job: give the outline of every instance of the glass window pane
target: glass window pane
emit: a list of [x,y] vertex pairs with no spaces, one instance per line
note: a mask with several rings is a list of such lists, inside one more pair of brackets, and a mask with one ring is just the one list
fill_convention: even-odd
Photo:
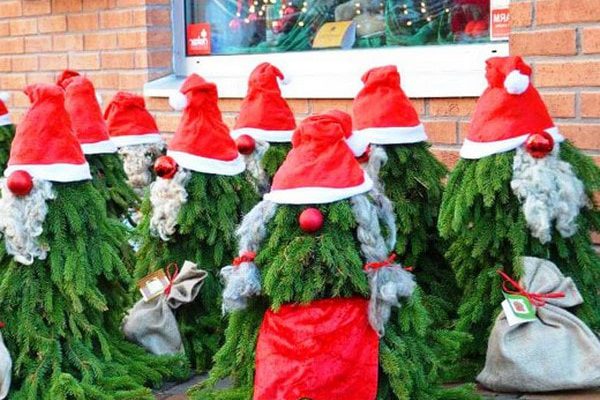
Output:
[[[216,54],[243,54],[315,50],[315,38],[320,31],[342,29],[350,25],[355,31],[350,40],[352,49],[385,47],[474,43],[489,42],[490,2],[503,0],[353,0],[349,1],[331,0],[185,0],[185,9],[189,56]],[[324,24],[333,22],[347,22],[332,28]]]

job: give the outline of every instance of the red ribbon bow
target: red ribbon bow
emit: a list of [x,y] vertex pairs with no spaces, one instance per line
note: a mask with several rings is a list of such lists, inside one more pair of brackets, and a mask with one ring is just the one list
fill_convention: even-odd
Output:
[[[166,287],[164,291],[164,295],[167,296],[170,294],[173,284],[174,280],[177,278],[179,271],[178,265],[175,263],[171,263],[165,268],[165,272],[169,282],[168,286]],[[174,269],[173,274],[171,271],[172,266]]]
[[396,258],[396,254],[395,253],[391,253],[389,257],[386,260],[377,262],[370,262],[364,265],[364,270],[376,270],[390,265],[393,264]]
[[242,263],[247,262],[253,262],[256,256],[256,253],[251,251],[247,251],[238,257],[234,258],[233,263],[234,266],[238,266]]
[[522,288],[518,282],[513,279],[501,270],[497,270],[497,272],[503,279],[503,283],[502,287],[504,292],[510,294],[515,294],[523,296],[527,298],[530,302],[532,304],[537,307],[543,307],[546,303],[545,299],[560,298],[565,297],[565,293],[561,291],[557,292],[547,293],[534,293],[528,292],[523,288]]

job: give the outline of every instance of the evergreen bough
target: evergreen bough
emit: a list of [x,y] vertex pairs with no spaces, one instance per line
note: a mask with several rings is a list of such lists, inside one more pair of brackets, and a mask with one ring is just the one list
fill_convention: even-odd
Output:
[[[600,330],[600,297],[597,289],[600,278],[600,257],[592,247],[590,232],[600,230],[600,214],[597,207],[582,209],[577,221],[579,229],[575,235],[569,238],[564,238],[554,230],[551,242],[545,245],[530,235],[519,201],[510,188],[515,151],[485,157],[478,160],[460,160],[451,174],[442,203],[439,222],[440,233],[451,242],[447,254],[463,294],[458,312],[457,331],[473,333],[475,340],[461,352],[463,357],[470,359],[473,368],[469,372],[473,374],[481,368],[484,360],[489,332],[499,311],[502,300],[502,280],[495,271],[501,269],[518,280],[522,273],[516,259],[521,256],[531,256],[549,259],[559,267],[565,276],[573,278],[585,302],[574,310],[576,315],[595,331]],[[560,158],[572,165],[575,173],[583,183],[590,200],[600,188],[600,170],[590,158],[583,154],[568,142],[561,143]]]
[[287,155],[291,149],[291,143],[269,143],[269,147],[261,160],[261,165],[264,169],[269,179],[270,184],[275,173],[279,168],[285,159]]
[[6,254],[4,245],[0,246],[0,257],[3,267],[0,271],[0,307],[6,327],[3,331],[4,338],[13,360],[13,376],[11,400],[112,399],[153,399],[152,392],[143,385],[158,385],[165,379],[184,379],[188,374],[187,363],[180,357],[158,357],[150,355],[143,349],[125,340],[120,329],[121,321],[128,303],[127,289],[131,280],[122,258],[123,248],[128,246],[124,229],[118,221],[107,218],[105,202],[100,193],[88,182],[81,183],[53,184],[57,199],[49,201],[49,209],[40,241],[50,246],[47,260],[37,260],[30,266],[19,265]]
[[11,124],[3,126],[0,126],[0,172],[4,171],[7,165],[9,157],[11,143],[15,133],[15,126]]
[[176,233],[166,242],[150,234],[150,219],[152,215],[152,207],[147,196],[142,206],[143,219],[137,230],[141,246],[138,252],[138,261],[136,267],[136,278],[140,279],[151,272],[164,268],[169,264],[176,263],[180,266],[187,260],[194,262],[198,267],[207,271],[208,275],[195,301],[178,309],[176,316],[187,356],[197,371],[206,371],[212,364],[212,357],[223,341],[224,322],[221,311],[221,287],[218,276],[219,270],[237,256],[234,231],[242,216],[257,203],[258,197],[246,173],[235,176],[224,176],[192,172],[192,176],[186,187],[188,199],[181,209]]

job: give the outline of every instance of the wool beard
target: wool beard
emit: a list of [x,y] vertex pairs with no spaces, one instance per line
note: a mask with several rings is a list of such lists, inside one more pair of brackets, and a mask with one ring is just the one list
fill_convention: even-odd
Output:
[[25,265],[31,265],[36,258],[44,260],[49,249],[45,246],[40,245],[38,238],[43,233],[43,226],[48,210],[47,200],[55,199],[55,195],[52,189],[52,184],[48,181],[33,179],[33,187],[30,193],[24,196],[17,196],[8,189],[7,179],[1,179],[0,184],[2,194],[0,201],[0,232],[3,236],[7,253],[13,256],[15,261]]
[[532,236],[540,240],[544,244],[550,242],[552,235],[553,222],[560,235],[566,238],[573,236],[578,230],[577,219],[581,208],[589,204],[583,183],[579,180],[573,171],[571,165],[559,159],[559,145],[556,145],[551,153],[543,158],[534,158],[522,147],[517,149],[513,164],[513,177],[511,183],[511,188],[522,204],[522,209]]
[[150,185],[150,199],[152,207],[152,214],[150,222],[150,229],[152,235],[159,236],[163,241],[167,241],[175,232],[181,207],[187,202],[188,194],[185,187],[191,176],[191,172],[182,168],[181,167],[171,179],[156,178],[158,179]]
[[128,183],[139,196],[143,195],[144,190],[151,182],[152,178],[151,169],[156,158],[161,155],[164,144],[160,143],[158,144],[144,144],[128,146],[119,149],[119,153],[122,157],[124,170],[128,178]]

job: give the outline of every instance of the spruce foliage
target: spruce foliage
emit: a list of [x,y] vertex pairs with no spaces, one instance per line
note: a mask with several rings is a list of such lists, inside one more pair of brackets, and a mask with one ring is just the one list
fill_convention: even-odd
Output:
[[153,211],[148,197],[142,205],[143,218],[137,230],[141,246],[138,252],[138,260],[135,274],[137,279],[141,279],[149,273],[164,268],[171,263],[176,263],[180,266],[188,259],[209,273],[196,299],[192,304],[184,305],[177,310],[177,317],[187,356],[196,370],[205,371],[210,367],[213,355],[222,343],[224,324],[221,312],[221,288],[218,278],[219,270],[235,258],[237,246],[234,232],[243,215],[257,203],[258,197],[245,173],[233,177],[192,172],[192,176],[186,187],[188,199],[181,209],[176,233],[166,242],[150,234],[150,219]]
[[4,245],[0,246],[0,256],[4,266],[0,272],[0,307],[6,327],[3,331],[4,338],[13,359],[13,382],[10,400],[113,399],[153,399],[152,393],[144,384],[159,385],[164,378],[184,379],[188,373],[186,362],[180,357],[157,357],[150,355],[143,349],[126,341],[121,333],[120,324],[128,303],[127,289],[130,283],[130,276],[122,259],[123,246],[128,246],[124,229],[118,221],[107,218],[105,202],[100,193],[89,182],[54,184],[56,199],[49,201],[49,209],[40,242],[50,247],[47,260],[37,260],[30,266],[23,266],[8,258]]
[[[554,232],[550,243],[544,245],[530,235],[519,201],[512,192],[510,185],[515,151],[485,157],[478,160],[460,160],[451,174],[443,200],[438,224],[441,234],[451,241],[447,255],[463,293],[456,330],[473,333],[475,341],[464,349],[463,356],[470,358],[473,363],[473,374],[481,368],[486,350],[488,336],[503,299],[501,279],[495,271],[501,269],[518,279],[521,272],[516,260],[519,256],[534,256],[548,259],[555,263],[565,275],[573,278],[585,302],[575,309],[575,313],[594,330],[600,330],[600,297],[597,292],[600,279],[600,257],[592,247],[590,232],[600,229],[600,214],[596,207],[582,209],[577,221],[579,228],[577,233],[570,238],[563,238],[558,232]],[[600,171],[591,158],[584,155],[567,141],[561,144],[560,157],[571,164],[577,176],[581,179],[590,198],[600,187]]]
[[92,182],[96,189],[101,193],[105,200],[109,216],[121,219],[130,215],[130,209],[136,209],[139,205],[140,200],[131,187],[127,184],[127,177],[123,168],[123,164],[116,152],[114,154],[101,154],[87,155],[86,157],[90,165],[90,169],[93,177]]
[[261,164],[270,180],[272,180],[275,173],[279,168],[285,159],[288,153],[291,149],[291,143],[269,143],[269,148],[265,153],[261,161]]
[[[323,227],[317,234],[307,234],[299,228],[298,217],[305,207],[280,205],[268,228],[269,235],[257,255],[256,263],[261,270],[263,289],[262,297],[251,302],[246,310],[236,312],[230,315],[225,343],[215,356],[215,364],[209,375],[209,379],[188,392],[192,399],[213,400],[248,400],[252,398],[256,340],[265,310],[269,307],[276,310],[282,305],[288,303],[308,303],[317,299],[359,296],[369,298],[369,288],[360,252],[360,244],[356,237],[356,223],[350,202],[345,200],[325,205],[316,205],[326,218]],[[378,400],[388,400],[473,398],[471,389],[467,387],[450,390],[445,390],[436,385],[439,359],[436,352],[430,349],[437,346],[436,341],[427,332],[429,320],[420,298],[421,294],[417,292],[399,312],[388,323],[385,337],[380,342],[380,382]],[[214,387],[220,380],[228,376],[233,378],[233,388],[219,390]]]
[[6,167],[9,159],[10,149],[11,143],[15,133],[15,126],[11,124],[10,125],[0,126],[0,171],[3,171]]

